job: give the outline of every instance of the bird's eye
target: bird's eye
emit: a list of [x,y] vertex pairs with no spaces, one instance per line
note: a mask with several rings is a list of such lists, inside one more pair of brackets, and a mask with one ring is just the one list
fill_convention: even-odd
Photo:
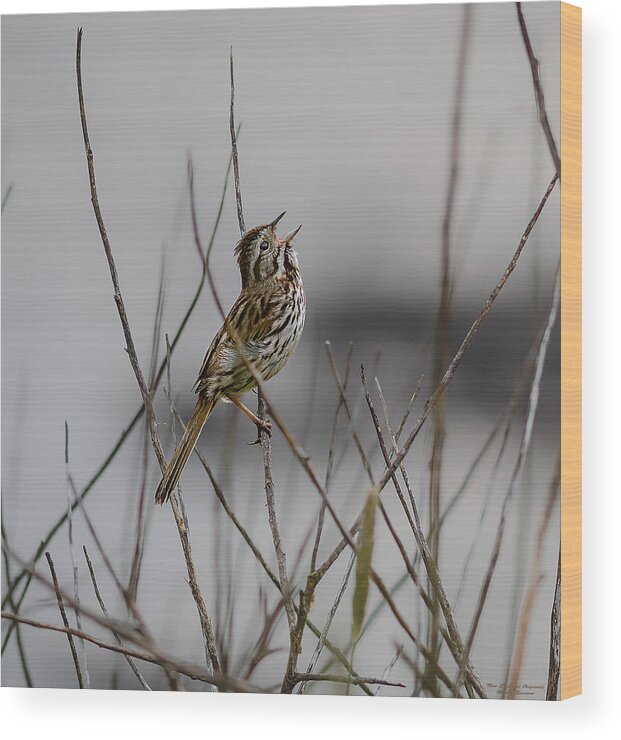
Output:
[[263,252],[264,251],[268,249],[269,245],[267,241],[262,241],[260,244],[260,248]]

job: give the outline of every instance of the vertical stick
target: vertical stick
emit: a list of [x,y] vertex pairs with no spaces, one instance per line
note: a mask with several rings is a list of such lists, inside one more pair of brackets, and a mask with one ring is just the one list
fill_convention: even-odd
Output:
[[[460,154],[463,103],[472,11],[472,5],[464,5],[463,21],[457,66],[451,136],[449,177],[442,228],[442,271],[440,300],[436,317],[433,378],[434,386],[439,383],[449,358],[452,283],[451,278],[451,237],[454,208],[458,182]],[[445,432],[445,413],[446,395],[442,395],[433,413],[433,440],[430,464],[429,499],[429,543],[434,562],[439,568],[440,544],[441,477]],[[439,604],[432,588],[433,606],[430,616],[427,640],[429,650],[436,658],[439,653],[440,645],[438,630]],[[438,693],[437,681],[428,665],[425,671],[425,682],[433,685],[433,693]]]
[[[152,392],[148,388],[138,360],[122,295],[115,263],[98,200],[95,175],[93,154],[89,138],[82,82],[81,51],[82,31],[80,27],[77,34],[76,57],[76,73],[80,116],[87,162],[92,205],[109,267],[114,290],[114,297],[126,342],[126,349],[143,401],[153,448],[162,473],[166,470],[166,461],[159,437],[152,401]],[[189,586],[198,611],[208,666],[215,672],[220,672],[220,663],[212,623],[198,583],[195,565],[193,559],[188,523],[178,499],[174,494],[170,500],[185,560]]]
[[[52,558],[49,552],[45,552],[45,556],[48,563],[52,578],[58,606],[64,626],[69,630],[70,627],[59,586],[55,568]],[[67,638],[75,668],[79,689],[85,688],[84,680],[82,674],[73,635],[67,632]]]

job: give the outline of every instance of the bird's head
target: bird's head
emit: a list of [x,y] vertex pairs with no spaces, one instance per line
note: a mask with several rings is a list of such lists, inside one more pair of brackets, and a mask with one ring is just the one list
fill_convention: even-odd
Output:
[[255,227],[247,231],[235,247],[235,254],[237,258],[240,270],[243,289],[252,289],[272,280],[286,277],[295,278],[298,273],[298,263],[297,254],[293,247],[293,239],[301,229],[301,225],[281,238],[276,235],[276,226],[284,216],[285,211],[270,223]]

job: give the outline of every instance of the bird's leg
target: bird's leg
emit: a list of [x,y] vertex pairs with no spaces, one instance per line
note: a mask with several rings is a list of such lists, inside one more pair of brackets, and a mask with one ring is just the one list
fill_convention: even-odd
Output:
[[[228,399],[234,404],[256,425],[258,429],[263,431],[271,437],[272,432],[272,426],[270,421],[261,419],[248,408],[235,396],[227,396]],[[249,444],[255,444],[260,443],[259,437],[255,441]]]

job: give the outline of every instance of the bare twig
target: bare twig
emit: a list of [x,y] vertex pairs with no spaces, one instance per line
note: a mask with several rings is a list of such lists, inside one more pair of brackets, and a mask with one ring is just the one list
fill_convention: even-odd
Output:
[[[69,551],[73,577],[73,589],[75,602],[79,605],[80,601],[79,592],[79,573],[74,550],[72,510],[71,508],[72,498],[72,482],[69,464],[69,430],[67,421],[66,420],[64,426],[65,433],[64,460],[65,464],[66,482],[68,526],[68,535]],[[81,654],[85,684],[85,688],[90,688],[90,679],[88,668],[86,651],[84,641],[80,641]],[[82,628],[79,608],[75,608],[74,612],[76,623],[78,629]]]
[[[62,597],[53,561],[49,552],[46,552],[45,555],[48,563],[52,578],[58,606],[64,626],[68,630],[70,627]],[[85,684],[72,632],[67,632],[67,637],[77,677],[78,685],[80,689],[85,688]],[[79,604],[76,608],[79,608]]]
[[[403,651],[403,647],[401,644],[397,649],[393,657],[390,662],[386,667],[381,677],[383,681],[387,680],[389,675],[400,656]],[[376,690],[375,695],[379,696],[381,692],[382,686],[380,685]]]
[[[336,444],[338,424],[341,409],[343,405],[343,394],[340,394],[333,420],[324,488],[328,494],[332,478],[334,463],[334,456]],[[322,501],[318,518],[316,534],[311,557],[310,568],[310,572],[315,571],[320,542],[323,530],[325,515],[325,505]],[[348,383],[351,364],[353,346],[351,342],[348,346],[343,385],[343,390],[346,390]],[[326,346],[329,347],[329,342],[326,342]]]
[[[153,446],[160,468],[164,473],[166,466],[166,461],[158,434],[151,393],[147,387],[137,356],[121,292],[116,268],[99,203],[97,193],[92,149],[89,138],[82,83],[81,56],[82,28],[78,29],[76,52],[76,68],[80,114],[88,169],[92,204],[109,267],[114,289],[114,296],[126,343],[126,350],[142,396]],[[195,565],[193,560],[188,525],[176,496],[171,496],[171,504],[180,539],[185,560],[189,586],[198,611],[205,645],[206,657],[215,672],[219,671],[220,665],[213,628],[207,609],[198,584]]]
[[536,597],[542,577],[541,566],[545,536],[553,513],[559,490],[561,471],[561,459],[559,450],[555,471],[549,486],[547,501],[537,534],[531,570],[530,584],[525,595],[519,620],[519,630],[504,698],[511,699],[515,698],[523,661],[529,626]]
[[[517,265],[521,254],[537,221],[547,202],[556,184],[558,177],[554,175],[520,239],[517,247],[510,261],[495,287],[490,294],[478,316],[471,326],[446,371],[441,381],[426,402],[422,412],[414,428],[397,454],[393,457],[390,465],[384,474],[378,485],[380,492],[386,486],[407,455],[424,424],[442,394],[451,381],[469,347],[504,286]],[[325,572],[339,556],[359,529],[360,519],[359,516],[322,565],[317,568],[317,572]]]
[[[439,301],[435,325],[433,383],[438,385],[449,358],[452,284],[451,279],[451,243],[454,209],[458,182],[461,142],[462,116],[472,13],[472,5],[466,3],[463,7],[463,20],[457,66],[451,133],[449,174],[441,237],[441,256],[442,272]],[[430,462],[429,493],[429,544],[434,563],[439,566],[440,540],[438,528],[441,505],[441,479],[445,434],[445,396],[439,399],[433,413],[433,438]],[[429,613],[427,636],[428,647],[434,656],[440,652],[438,626],[439,604],[433,590],[433,607]],[[435,681],[433,673],[427,669],[428,681]]]
[[410,415],[414,405],[418,397],[424,376],[421,374],[414,391],[411,396],[403,416],[394,435],[397,441],[399,440],[404,427]]
[[376,485],[371,466],[361,441],[355,429],[354,418],[345,394],[345,386],[340,377],[331,349],[330,344],[326,342],[326,348],[330,363],[332,372],[340,394],[340,398],[349,420],[350,432],[352,438],[360,456],[363,466],[372,486]]
[[[262,449],[264,470],[265,492],[268,511],[268,518],[278,565],[279,577],[285,610],[289,626],[290,638],[290,657],[287,665],[291,663],[295,653],[295,664],[297,664],[297,654],[300,649],[299,641],[296,636],[300,631],[300,639],[305,623],[305,619],[296,619],[287,571],[286,556],[281,539],[276,511],[271,461],[271,442],[270,435],[258,428],[258,438]],[[238,222],[241,237],[246,231],[243,212],[235,122],[234,101],[235,93],[233,51],[231,46],[230,56],[230,130]],[[258,390],[258,407],[257,416],[265,421],[267,408],[260,384]]]
[[[307,673],[313,672],[325,644],[331,625],[347,588],[356,558],[356,552],[352,551],[342,581],[330,610],[324,626],[309,663]],[[304,693],[306,685],[303,681],[297,693]]]
[[[435,596],[442,610],[448,630],[447,634],[439,624],[438,627],[459,666],[464,665],[468,678],[467,688],[469,695],[473,697],[473,689],[484,699],[485,691],[473,665],[465,659],[465,653],[461,636],[454,619],[452,610],[428,544],[421,527],[414,498],[404,467],[399,466],[407,486],[414,511],[414,518],[408,511],[406,502],[396,476],[392,476],[392,482],[418,546]],[[436,608],[429,596],[420,585],[403,546],[382,505],[381,510],[393,537],[398,546],[407,569],[427,608],[431,611]],[[376,412],[366,384],[364,368],[361,368],[361,376],[368,406],[386,465],[389,466],[390,460]],[[427,648],[424,653],[427,661],[438,671],[438,661],[436,653]],[[396,441],[393,437],[393,443],[396,448]]]
[[2,197],[1,206],[0,210],[3,212],[13,191],[13,184],[11,183],[8,187],[5,193]]
[[[483,581],[466,643],[466,654],[469,655],[471,650],[499,556],[501,549],[508,510],[513,497],[514,490],[530,448],[534,420],[538,408],[540,385],[551,335],[557,317],[560,298],[560,271],[558,268],[554,289],[554,296],[544,332],[542,336],[538,351],[528,404],[527,416],[516,461],[503,502],[490,560]],[[461,677],[461,671],[455,683],[459,684]]]
[[[141,466],[141,480],[139,486],[135,532],[135,540],[134,551],[130,568],[130,575],[127,589],[129,597],[132,603],[136,601],[144,550],[145,528],[145,509],[149,477],[149,452],[148,433],[143,435],[143,446]],[[156,308],[153,329],[149,378],[149,388],[153,398],[153,389],[157,371],[158,350],[161,336],[161,328],[164,305],[165,263],[165,251],[162,251]],[[169,347],[167,343],[167,351],[169,355]]]
[[263,608],[263,626],[254,648],[249,658],[247,667],[244,676],[244,680],[249,680],[254,671],[263,659],[272,654],[278,652],[278,648],[271,648],[270,644],[277,621],[282,612],[282,596],[279,597],[273,609],[268,614],[265,595],[260,591]]
[[173,658],[162,653],[144,652],[104,641],[86,632],[69,627],[50,624],[33,620],[8,612],[2,611],[1,618],[14,621],[37,628],[63,633],[71,637],[78,637],[103,649],[157,665],[187,676],[192,679],[206,683],[227,690],[244,693],[265,693],[264,691],[241,680],[232,678],[220,673],[206,673],[199,668],[187,663],[180,662]]
[[234,82],[234,70],[233,49],[231,45],[230,52],[230,117],[229,122],[233,161],[236,202],[238,219],[240,231],[242,236],[246,231],[243,212],[240,182],[239,167],[237,145],[237,139],[235,126],[234,103],[234,95],[235,91]]
[[[453,618],[452,613],[437,570],[434,564],[421,528],[416,506],[405,470],[401,465],[401,470],[409,492],[416,522],[412,518],[396,478],[392,476],[396,491],[416,538],[418,532],[422,535],[417,541],[422,550],[426,548],[427,552],[426,566],[442,601],[443,609],[447,614],[447,622],[450,634],[441,626],[440,630],[460,666],[463,659],[463,645]],[[409,560],[407,553],[384,507],[380,502],[379,507],[391,534],[401,554],[407,570],[428,609],[432,609],[433,605],[429,596],[421,586]],[[361,373],[365,395],[378,438],[379,444],[387,466],[390,462],[388,452],[384,443],[380,425],[367,388],[363,367]],[[470,682],[480,696],[485,696],[483,687],[472,665],[468,663],[468,689],[471,694]],[[437,658],[430,650],[422,648],[419,643],[415,642],[417,648],[425,657],[427,661],[440,676],[440,670]],[[334,364],[333,370],[337,384],[343,397],[343,389]],[[373,481],[370,466],[365,465],[371,484]],[[364,452],[361,445],[357,443],[357,447],[364,460]],[[393,436],[393,443],[396,450],[396,440]]]
[[[34,684],[29,669],[24,645],[22,639],[21,630],[19,624],[16,624],[15,631],[18,654],[27,687],[32,688]],[[12,580],[12,576],[9,555],[7,549],[7,534],[5,528],[5,519],[3,514],[0,519],[4,573],[6,583],[11,584]],[[9,594],[8,603],[10,607],[14,612],[16,611],[14,598],[12,593]]]
[[[121,433],[111,450],[89,480],[77,495],[72,505],[72,511],[89,495],[121,449],[145,411],[145,405],[141,403],[127,426]],[[170,354],[174,351],[201,296],[206,280],[206,271],[203,270],[195,292],[183,316],[170,345]],[[3,609],[12,599],[18,586],[25,580],[26,582],[15,605],[14,611],[19,611],[31,583],[30,573],[27,569],[23,569],[7,585],[7,589],[2,601]],[[38,547],[30,560],[34,565],[40,560],[46,548],[68,519],[66,510],[42,538]],[[210,255],[220,223],[222,214],[232,162],[232,158],[229,158],[221,196],[207,251],[207,262]],[[151,385],[151,392],[155,393],[166,368],[166,358],[160,364],[154,381]],[[2,647],[3,652],[17,622],[11,622],[6,632]]]
[[[83,551],[86,561],[96,598],[101,608],[103,614],[107,617],[109,616],[108,612],[98,587],[94,569],[85,546],[83,546]],[[122,654],[139,682],[145,690],[152,690],[147,682],[137,667],[132,657],[126,653]],[[121,647],[125,646],[117,631],[113,629],[110,629],[117,643]]]
[[[296,618],[288,579],[286,557],[282,543],[275,506],[274,487],[271,469],[271,444],[262,444],[265,482],[265,490],[269,524],[271,532],[278,565],[279,579],[290,632],[294,630]],[[259,406],[265,414],[264,400],[260,397]],[[269,437],[265,433],[262,438]]]
[[404,684],[397,682],[393,682],[383,679],[364,677],[341,676],[337,674],[324,674],[302,673],[295,673],[295,682],[324,681],[354,685],[364,684],[405,688]]
[[[267,563],[260,550],[247,531],[241,524],[228,502],[210,467],[198,449],[194,450],[209,478],[217,498],[225,512],[250,548],[259,563],[269,578],[279,591],[281,587],[279,579]],[[358,677],[351,664],[339,649],[327,639],[327,632],[321,633],[306,614],[306,624],[313,633],[328,649],[337,661],[343,665],[350,675]],[[173,404],[174,416],[184,429],[183,421]],[[299,614],[299,608],[293,604],[297,614]],[[372,691],[366,689],[370,696]]]
[[548,678],[546,694],[546,701],[554,701],[558,699],[558,693],[560,677],[560,608],[561,586],[561,561],[560,544],[559,551],[554,598],[550,620],[550,648]]
[[[416,679],[417,685],[421,685],[424,679],[424,676],[420,670],[416,662],[409,657],[405,651],[402,651],[401,658],[404,662],[412,671]],[[442,698],[436,687],[431,683],[426,689],[436,698]],[[419,694],[415,685],[413,696],[418,696]]]
[[[121,582],[103,545],[93,521],[88,512],[83,500],[79,502],[80,510],[88,529],[109,573],[121,595],[129,612],[136,621],[141,631],[146,635],[149,633],[145,623],[128,591]],[[69,469],[66,471],[68,487],[68,494],[73,495],[73,503],[76,499],[77,493],[73,478]],[[79,600],[76,598],[76,609],[79,613]],[[82,626],[78,624],[79,630]]]
[[521,7],[521,2],[516,2],[516,8],[522,37],[531,69],[539,120],[545,135],[546,139],[554,164],[557,177],[561,178],[561,161],[553,134],[552,133],[547,113],[544,94],[539,71],[539,62],[534,53]]

